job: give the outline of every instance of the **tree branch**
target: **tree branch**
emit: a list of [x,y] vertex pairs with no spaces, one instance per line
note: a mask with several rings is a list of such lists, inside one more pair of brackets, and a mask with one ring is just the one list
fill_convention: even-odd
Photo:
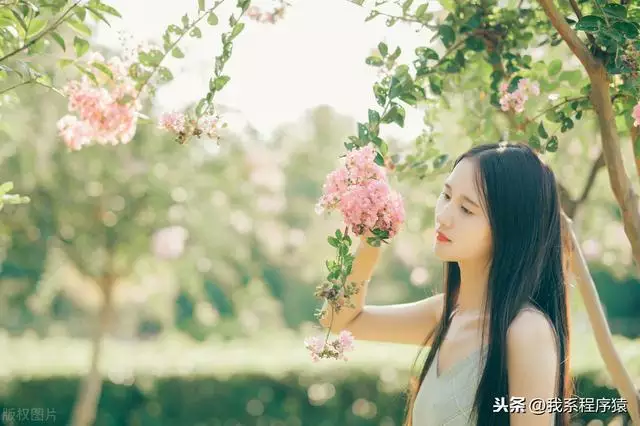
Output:
[[0,63],[4,62],[7,59],[27,49],[38,41],[51,31],[56,29],[62,22],[67,15],[76,7],[77,7],[81,0],[77,0],[74,4],[67,9],[51,26],[39,34],[28,42],[24,44],[19,48],[7,54],[0,58]]
[[569,218],[573,219],[578,209],[586,200],[593,187],[598,171],[605,166],[604,157],[602,151],[598,157],[592,165],[588,176],[581,194],[577,199],[573,199],[564,185],[558,181],[557,185],[560,195],[562,208],[563,210]]
[[574,30],[569,25],[554,4],[552,0],[538,0],[538,1],[553,25],[572,51],[575,54],[586,69],[593,69],[597,64],[596,60]]
[[[577,0],[570,0],[570,2],[571,6],[575,13],[578,20],[582,19],[583,16],[576,1]],[[594,44],[595,44],[595,40],[591,33],[587,33],[587,37],[590,42]]]

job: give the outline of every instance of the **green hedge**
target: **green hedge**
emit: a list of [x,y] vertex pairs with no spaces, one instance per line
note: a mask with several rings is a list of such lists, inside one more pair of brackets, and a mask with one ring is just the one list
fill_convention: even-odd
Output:
[[[385,391],[378,376],[357,372],[340,379],[304,378],[291,374],[279,380],[270,377],[257,375],[237,375],[228,380],[205,377],[173,377],[153,379],[140,379],[129,385],[105,382],[95,426],[165,426],[240,426],[348,426],[399,425],[404,405],[404,395],[397,391]],[[68,425],[78,383],[77,379],[51,378],[39,380],[14,381],[1,387],[0,408],[41,408],[55,410],[56,421],[48,424]],[[582,397],[619,398],[617,391],[597,383],[596,376],[588,374],[576,379],[576,395]],[[610,413],[580,413],[575,416],[583,424],[592,419],[610,420],[614,415]],[[20,425],[33,424],[43,425],[48,422],[33,420],[14,424]],[[314,400],[325,399],[323,403],[310,404],[310,394]]]

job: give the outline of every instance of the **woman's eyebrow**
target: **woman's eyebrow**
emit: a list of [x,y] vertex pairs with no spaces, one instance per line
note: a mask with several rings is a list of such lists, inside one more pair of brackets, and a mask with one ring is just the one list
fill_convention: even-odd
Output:
[[[469,197],[465,195],[462,195],[462,199],[463,198],[478,208],[480,208],[480,205]],[[452,191],[452,187],[447,183],[445,181],[444,185],[446,188]]]

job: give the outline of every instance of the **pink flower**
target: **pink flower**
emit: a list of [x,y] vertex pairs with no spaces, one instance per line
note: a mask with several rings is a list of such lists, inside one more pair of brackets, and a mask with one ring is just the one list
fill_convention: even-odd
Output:
[[178,112],[172,111],[172,112],[161,114],[158,127],[164,130],[176,133],[180,133],[185,131],[185,123],[186,119],[184,114]]
[[321,338],[316,336],[310,337],[304,340],[305,347],[309,350],[312,361],[317,362],[323,358],[332,358],[332,359],[348,361],[348,357],[344,354],[354,350],[354,340],[351,332],[344,330],[339,334],[338,338],[330,342],[326,341]]
[[283,0],[279,0],[280,5],[272,8],[271,11],[266,11],[257,6],[253,5],[248,8],[246,12],[248,18],[256,22],[261,23],[266,23],[275,24],[279,20],[283,19],[286,7],[290,5],[287,1]]
[[208,113],[198,119],[192,118],[187,114],[173,111],[172,112],[164,113],[160,116],[159,121],[158,128],[175,134],[177,139],[181,144],[186,142],[192,136],[200,137],[204,135],[210,138],[218,140],[218,133],[221,127],[220,120],[216,114]]
[[[95,142],[101,144],[125,144],[131,141],[135,134],[141,104],[137,98],[135,83],[128,75],[127,68],[119,58],[115,57],[104,63],[104,58],[98,53],[91,53],[89,61],[90,70],[96,77],[96,83],[83,74],[82,79],[69,82],[63,89],[68,98],[68,109],[71,114],[64,117],[57,123],[59,133],[66,145],[73,150],[78,150],[83,146]],[[95,67],[95,63],[102,63],[111,71],[113,78],[108,77]]]
[[389,237],[396,235],[400,226],[404,221],[404,209],[401,196],[390,188],[385,169],[374,162],[377,153],[371,145],[352,151],[347,155],[344,166],[340,167],[329,174],[323,186],[323,193],[315,208],[320,215],[323,211],[339,210],[342,214],[345,224],[352,229],[355,234],[360,235],[368,230],[379,229],[389,232]]
[[632,112],[632,116],[634,119],[634,121],[633,126],[638,127],[640,127],[640,102],[638,102],[638,104],[634,107]]
[[508,91],[508,83],[504,82],[499,86],[500,97],[499,101],[502,111],[507,111],[512,110],[518,113],[522,113],[525,108],[525,104],[528,99],[530,94],[536,96],[540,94],[539,84],[536,82],[532,82],[528,79],[524,78],[518,81],[518,87],[514,92],[510,93]]

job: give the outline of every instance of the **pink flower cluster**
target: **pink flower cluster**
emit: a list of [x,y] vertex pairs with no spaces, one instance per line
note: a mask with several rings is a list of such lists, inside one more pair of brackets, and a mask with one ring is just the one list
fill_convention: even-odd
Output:
[[528,79],[524,78],[518,81],[518,88],[513,93],[509,93],[508,88],[509,84],[507,82],[503,82],[500,87],[500,104],[503,111],[513,110],[517,113],[520,113],[524,111],[524,106],[530,95],[534,95],[536,96],[540,94],[540,89],[537,82],[532,82]]
[[348,331],[344,330],[339,334],[338,338],[329,343],[321,338],[316,336],[305,339],[305,347],[310,351],[313,362],[317,362],[322,358],[335,358],[333,359],[348,361],[348,359],[345,353],[354,350],[354,339],[352,334]]
[[377,165],[374,161],[376,152],[371,144],[362,148],[348,152],[344,165],[335,170],[328,175],[323,187],[323,194],[316,206],[316,212],[320,214],[325,211],[338,210],[342,213],[346,225],[351,228],[356,235],[363,235],[366,231],[377,229],[389,232],[389,238],[396,235],[405,218],[405,212],[402,197],[390,188],[385,169]]
[[218,133],[221,127],[219,117],[215,114],[206,114],[198,119],[193,118],[186,114],[174,111],[163,113],[159,119],[158,128],[175,134],[179,143],[183,144],[192,136],[199,137],[203,135],[215,140],[219,137]]
[[286,7],[291,5],[289,3],[283,0],[279,0],[280,5],[271,9],[273,10],[269,12],[264,10],[258,6],[253,5],[248,8],[246,12],[248,18],[259,23],[267,23],[274,24],[278,21],[284,18],[284,15]]
[[[128,66],[118,57],[114,57],[105,62],[103,57],[98,53],[94,53],[89,61],[89,70],[96,76],[97,84],[84,75],[81,79],[69,82],[63,89],[64,93],[68,96],[68,108],[71,113],[61,118],[57,124],[58,131],[64,142],[71,150],[78,150],[92,142],[115,145],[119,143],[125,144],[131,141],[136,131],[138,115],[141,108],[141,104],[136,97],[135,81],[128,76]],[[97,62],[104,65],[112,72],[113,80],[94,66]]]
[[634,120],[634,121],[633,125],[636,127],[640,127],[640,103],[639,101],[633,109],[632,113],[632,117]]

